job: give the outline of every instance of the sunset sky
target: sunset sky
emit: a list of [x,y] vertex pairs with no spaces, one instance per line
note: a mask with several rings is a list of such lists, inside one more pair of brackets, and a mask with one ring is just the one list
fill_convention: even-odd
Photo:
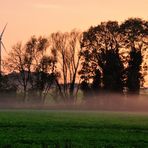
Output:
[[[102,21],[114,20],[118,20],[119,22],[123,21],[128,18],[133,17],[139,17],[148,20],[148,0],[0,0],[0,33],[6,23],[8,24],[6,31],[4,35],[3,41],[8,51],[10,51],[12,46],[13,45],[20,41],[26,42],[32,35],[44,35],[48,37],[52,32],[61,31],[69,31],[74,28],[77,28],[83,31],[88,29],[91,25],[93,26],[98,24]],[[4,51],[2,51],[3,59],[6,54]]]
[[123,21],[130,17],[140,17],[144,19],[148,19],[148,0],[0,0],[0,31],[3,27],[8,21],[8,25],[3,40],[7,50],[10,50],[12,45],[13,45],[18,41],[25,41],[29,39],[33,35],[42,35],[49,36],[51,32],[62,31],[69,31],[74,28],[77,28],[83,31],[87,29],[92,25],[96,25],[103,21],[114,20]]

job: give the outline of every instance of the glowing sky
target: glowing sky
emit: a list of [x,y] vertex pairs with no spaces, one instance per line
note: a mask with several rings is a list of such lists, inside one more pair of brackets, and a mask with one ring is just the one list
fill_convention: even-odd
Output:
[[29,39],[33,35],[44,35],[48,36],[51,32],[55,32],[60,30],[63,31],[68,31],[74,28],[78,28],[82,30],[86,30],[89,26],[98,24],[102,21],[113,20],[117,20],[122,21],[130,17],[140,17],[144,19],[148,19],[148,0],[0,0],[0,29],[1,31],[6,22],[8,22],[8,26],[4,36],[4,42],[7,49],[9,50],[13,44],[14,44],[18,41],[25,41]]
[[[84,30],[88,29],[91,25],[96,25],[103,21],[114,20],[123,21],[130,17],[140,17],[144,19],[148,20],[148,0],[0,0],[0,32],[7,21],[8,25],[3,40],[7,50],[10,50],[12,45],[19,41],[25,41],[29,39],[33,35],[42,35],[49,36],[51,32],[62,31],[69,31],[74,28],[78,28],[79,29]],[[5,54],[3,51],[3,55]]]

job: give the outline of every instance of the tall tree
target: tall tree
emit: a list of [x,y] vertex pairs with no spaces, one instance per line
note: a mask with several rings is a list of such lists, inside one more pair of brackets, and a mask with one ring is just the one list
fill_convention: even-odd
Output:
[[122,33],[124,36],[124,47],[128,49],[129,49],[129,57],[128,62],[127,60],[128,65],[126,69],[127,76],[126,85],[129,91],[129,93],[139,93],[140,85],[143,79],[143,74],[142,76],[141,68],[143,60],[143,52],[148,49],[145,43],[147,39],[148,35],[148,29],[147,22],[139,18],[131,18],[122,23],[120,28]]
[[103,86],[104,89],[110,91],[122,91],[123,89],[123,82],[122,73],[124,69],[124,67],[120,57],[120,52],[119,54],[120,47],[120,43],[121,37],[119,31],[119,26],[117,22],[110,21],[108,22],[102,23],[96,27],[92,27],[86,32],[84,34],[83,40],[81,46],[82,44],[83,49],[82,54],[83,59],[82,64],[82,68],[80,72],[82,78],[86,80],[89,79],[90,82],[94,82],[92,84],[93,88],[98,88],[96,91],[99,91],[99,88]]
[[79,31],[74,30],[69,33],[59,33],[61,32],[53,33],[51,36],[51,44],[52,52],[53,50],[57,57],[57,66],[59,70],[58,71],[60,72],[60,76],[61,76],[59,80],[57,80],[57,84],[60,95],[64,100],[71,99],[69,100],[74,101],[75,96],[76,98],[76,93],[74,89],[76,83],[78,70],[80,63],[80,52],[81,50],[80,45],[81,35]]

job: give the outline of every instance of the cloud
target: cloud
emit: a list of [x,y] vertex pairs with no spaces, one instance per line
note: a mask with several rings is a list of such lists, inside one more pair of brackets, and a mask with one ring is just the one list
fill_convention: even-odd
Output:
[[34,7],[40,9],[57,9],[61,7],[60,5],[54,4],[34,4]]

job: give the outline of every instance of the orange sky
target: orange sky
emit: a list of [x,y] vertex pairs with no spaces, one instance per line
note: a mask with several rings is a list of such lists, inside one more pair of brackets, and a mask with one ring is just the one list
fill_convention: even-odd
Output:
[[98,24],[102,21],[113,20],[117,20],[122,21],[130,17],[140,17],[144,19],[148,19],[148,0],[0,0],[0,29],[1,31],[6,22],[8,22],[8,26],[4,35],[4,42],[7,49],[10,50],[12,45],[19,41],[25,41],[33,35],[44,35],[48,36],[51,32],[55,32],[60,30],[63,31],[68,31],[74,28],[78,28],[82,30],[86,30],[89,26]]
[[[19,41],[25,41],[29,39],[33,35],[42,35],[49,36],[51,32],[62,31],[69,31],[74,28],[78,28],[79,29],[84,30],[88,29],[91,25],[96,25],[103,21],[114,20],[123,21],[130,17],[140,17],[148,20],[148,0],[0,0],[0,32],[7,21],[8,25],[4,36],[3,41],[8,51],[10,50],[12,45]],[[5,54],[3,51],[3,55]]]

